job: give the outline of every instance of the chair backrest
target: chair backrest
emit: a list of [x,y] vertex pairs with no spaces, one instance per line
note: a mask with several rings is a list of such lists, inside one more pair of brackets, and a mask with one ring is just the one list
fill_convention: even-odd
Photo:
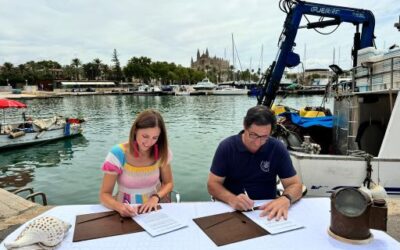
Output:
[[167,195],[160,200],[160,203],[170,203],[172,202],[179,203],[181,202],[181,198],[180,193],[174,190],[172,191]]

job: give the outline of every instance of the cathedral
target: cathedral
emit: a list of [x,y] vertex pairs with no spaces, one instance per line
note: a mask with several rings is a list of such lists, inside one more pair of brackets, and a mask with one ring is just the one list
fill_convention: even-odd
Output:
[[216,56],[212,57],[209,56],[208,48],[207,48],[205,54],[204,52],[201,56],[199,50],[197,50],[197,58],[194,62],[192,57],[191,60],[191,68],[193,69],[205,71],[205,72],[212,71],[219,74],[220,75],[227,75],[229,68],[229,61],[225,60],[221,58],[217,58]]

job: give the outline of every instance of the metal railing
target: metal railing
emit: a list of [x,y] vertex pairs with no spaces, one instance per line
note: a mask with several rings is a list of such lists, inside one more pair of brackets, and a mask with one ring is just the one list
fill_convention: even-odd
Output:
[[13,192],[13,194],[18,194],[24,192],[29,192],[29,195],[25,196],[25,199],[30,200],[33,202],[36,202],[35,198],[36,196],[40,196],[42,200],[42,203],[45,207],[47,204],[47,200],[46,195],[42,192],[34,192],[33,188],[27,187],[23,187],[25,188],[21,188]]
[[[362,62],[360,66],[352,68],[353,77],[352,92],[364,92],[381,90],[400,89],[400,56],[398,56],[389,58],[373,62]],[[366,82],[363,84],[363,80]]]

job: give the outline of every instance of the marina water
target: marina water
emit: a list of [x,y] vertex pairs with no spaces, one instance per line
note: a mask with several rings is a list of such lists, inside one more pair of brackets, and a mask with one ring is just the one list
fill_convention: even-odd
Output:
[[[210,165],[217,145],[223,138],[239,132],[242,128],[243,118],[248,108],[256,105],[257,101],[254,97],[242,96],[132,96],[112,95],[102,96],[96,95],[46,99],[36,99],[23,101],[29,106],[29,114],[35,117],[49,117],[56,114],[74,117],[78,116],[87,119],[84,128],[83,136],[76,137],[14,150],[0,152],[0,187],[9,190],[27,186],[46,194],[49,204],[56,205],[69,204],[89,204],[98,203],[98,194],[103,174],[100,169],[107,154],[113,145],[127,141],[130,128],[133,121],[137,114],[147,108],[155,108],[161,112],[165,120],[168,132],[169,143],[173,153],[172,166],[176,191],[180,192],[182,201],[194,201],[209,200],[206,184]],[[297,109],[307,105],[314,106],[321,106],[322,96],[309,96],[305,97],[288,97],[284,99],[277,97],[277,102]],[[21,114],[21,111],[11,111],[8,115],[13,116]],[[327,107],[331,108],[333,102],[328,102]]]

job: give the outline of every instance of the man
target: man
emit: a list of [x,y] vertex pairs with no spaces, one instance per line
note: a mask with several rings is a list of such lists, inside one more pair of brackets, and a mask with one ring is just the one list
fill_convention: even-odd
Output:
[[[235,209],[242,211],[252,209],[254,205],[254,200],[269,199],[274,199],[273,201],[265,203],[259,208],[263,210],[261,216],[268,215],[268,219],[276,218],[277,221],[283,218],[287,219],[288,211],[291,204],[301,198],[302,194],[302,184],[293,166],[288,152],[285,146],[278,140],[269,136],[276,124],[276,119],[274,113],[268,108],[264,106],[256,106],[249,109],[244,120],[244,130],[238,134],[227,138],[220,143],[214,156],[208,179],[208,191],[213,197],[226,203]],[[276,179],[278,175],[284,187],[283,195],[277,198]]]

